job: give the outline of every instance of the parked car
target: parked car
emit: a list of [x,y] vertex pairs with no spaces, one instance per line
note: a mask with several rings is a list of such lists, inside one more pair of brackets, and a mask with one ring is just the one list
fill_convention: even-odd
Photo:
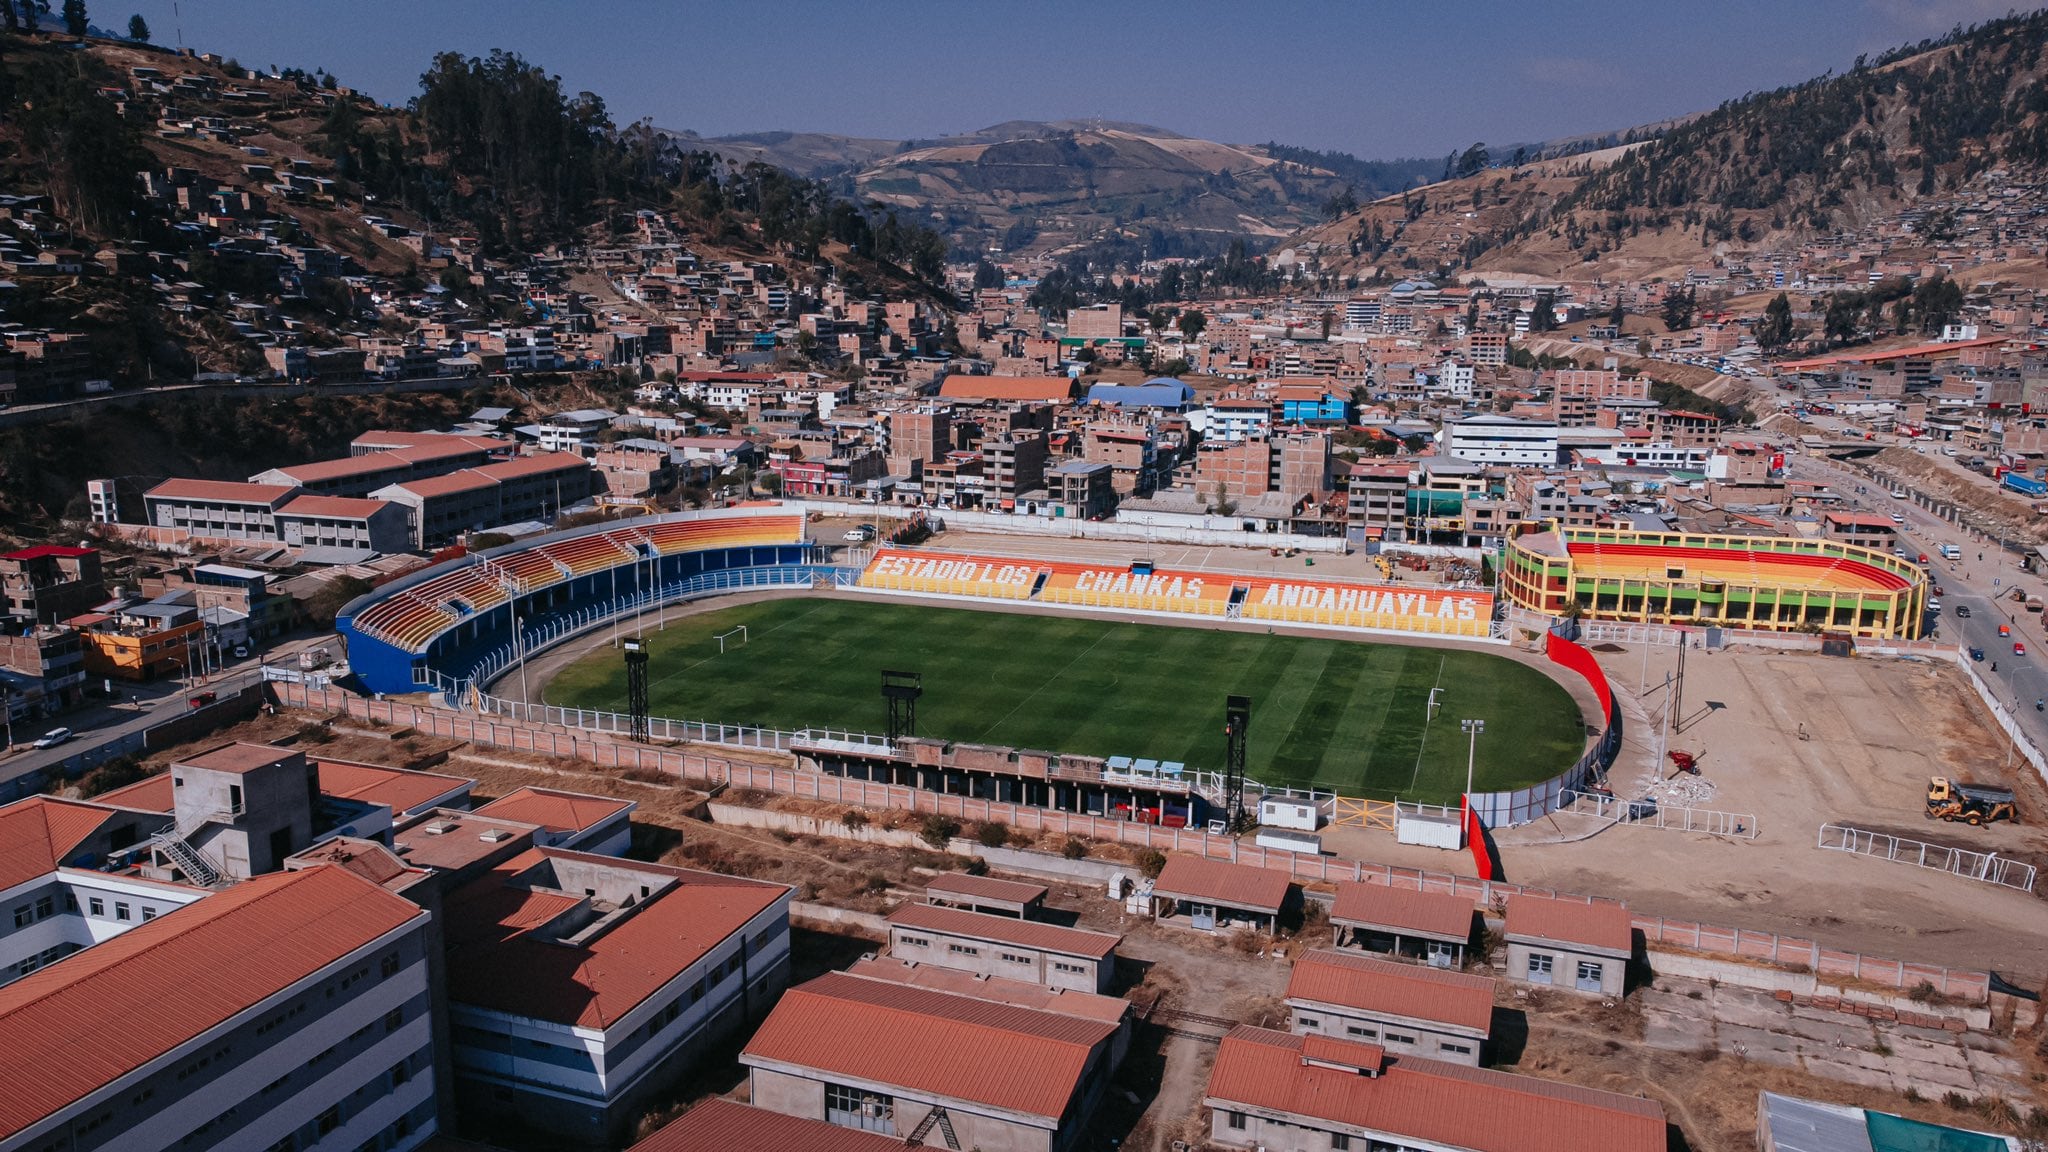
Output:
[[47,732],[41,737],[33,742],[33,747],[39,749],[53,748],[66,742],[72,738],[74,734],[72,730],[67,727],[60,727]]
[[850,529],[844,534],[844,538],[847,542],[854,543],[866,542],[873,538],[873,530],[866,526],[857,526]]
[[188,705],[194,709],[202,708],[213,703],[217,700],[217,692],[207,691],[188,698]]
[[1890,494],[1892,498],[1901,500],[1908,499],[1908,494],[1903,490],[1893,490]]
[[1983,649],[1979,647],[1971,647],[1969,651],[1970,658],[1976,662],[1982,662],[1985,658],[1985,654]]
[[232,654],[235,659],[246,659],[251,653],[251,648],[246,644],[236,644],[232,650]]

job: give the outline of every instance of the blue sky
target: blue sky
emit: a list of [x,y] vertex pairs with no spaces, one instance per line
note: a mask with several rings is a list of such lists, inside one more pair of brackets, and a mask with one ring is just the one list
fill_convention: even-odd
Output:
[[323,67],[385,102],[404,103],[435,52],[513,50],[605,100],[618,122],[650,117],[658,126],[716,134],[772,128],[895,138],[940,136],[1006,120],[1097,117],[1150,123],[1188,134],[1247,144],[1272,140],[1375,157],[1438,155],[1476,140],[1503,143],[1614,129],[1711,107],[1724,99],[1844,68],[1857,56],[2006,12],[2013,0],[1508,0],[1329,0],[1325,2],[1026,0],[1000,4],[978,0],[686,0],[674,3],[598,0],[87,0],[95,24],[125,28],[129,11],[144,14],[156,42],[218,51],[253,66]]

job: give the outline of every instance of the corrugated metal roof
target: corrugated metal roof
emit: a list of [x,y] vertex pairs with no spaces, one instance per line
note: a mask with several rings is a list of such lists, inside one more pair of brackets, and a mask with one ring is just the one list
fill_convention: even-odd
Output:
[[1359,1129],[1480,1152],[1665,1152],[1666,1122],[1661,1106],[1644,1099],[1521,1076],[1412,1057],[1385,1056],[1378,1076],[1308,1063],[1307,1037],[1240,1025],[1222,1040],[1212,1069],[1205,1105],[1226,1110],[1236,1105],[1286,1113],[1339,1128]]
[[339,867],[320,867],[259,877],[175,909],[0,989],[0,1079],[9,1089],[0,1095],[0,1134],[11,1135],[174,1049],[427,912]]
[[527,786],[523,786],[475,809],[478,814],[538,825],[552,832],[581,832],[634,806],[630,801]]
[[944,398],[1036,402],[1062,402],[1072,399],[1076,382],[1066,377],[980,376],[954,374],[947,376],[941,384],[939,395]]
[[1606,952],[1616,952],[1627,957],[1632,951],[1633,929],[1631,919],[1624,905],[1608,902],[1585,902],[1519,894],[1509,900],[1504,925],[1504,935],[1510,938],[1521,937]]
[[789,1116],[716,1098],[707,1100],[631,1148],[629,1152],[873,1152],[903,1152],[904,1139],[834,1125],[823,1120]]
[[788,991],[742,1052],[742,1063],[769,1061],[879,1083],[943,1098],[1009,1110],[1058,1122],[1089,1069],[1091,1053],[1118,1030],[1115,1024],[1008,1005],[833,972]]
[[1769,1129],[1769,1144],[1759,1141],[1760,1152],[1874,1152],[1861,1109],[1761,1092],[1758,1106],[1763,1125]]
[[990,901],[1026,904],[1043,899],[1049,892],[1047,886],[947,871],[934,876],[926,882],[927,893],[937,893],[950,896],[961,896]]
[[[606,1029],[790,892],[786,886],[711,873],[547,849],[533,849],[500,864],[488,874],[451,894],[445,905],[449,997],[457,1002],[512,1015],[595,1029]],[[578,899],[555,891],[537,890],[520,879],[553,856],[678,880],[642,903],[636,911],[585,943],[572,945],[528,934],[576,904]]]
[[1490,1030],[1494,990],[1493,979],[1425,966],[1319,949],[1300,955],[1292,971],[1286,994],[1287,1000],[1302,1000],[1435,1022],[1485,1034]]
[[913,903],[897,909],[887,919],[893,925],[1022,946],[1048,952],[1099,960],[1111,954],[1120,942],[1119,936],[958,909]]
[[1396,929],[1403,932],[1465,942],[1471,935],[1475,906],[1471,899],[1451,893],[1426,892],[1370,882],[1339,882],[1331,914],[1332,922]]
[[1168,861],[1154,885],[1155,895],[1183,899],[1204,901],[1226,906],[1277,913],[1284,904],[1292,881],[1287,873],[1265,868],[1176,854],[1168,856]]
[[66,860],[70,853],[113,814],[96,806],[37,796],[0,807],[0,888],[9,888],[53,871]]
[[864,957],[846,970],[850,975],[881,980],[1023,1007],[1118,1023],[1132,1008],[1130,1001],[1117,997],[1044,986],[1030,981],[991,976],[900,959],[892,956]]

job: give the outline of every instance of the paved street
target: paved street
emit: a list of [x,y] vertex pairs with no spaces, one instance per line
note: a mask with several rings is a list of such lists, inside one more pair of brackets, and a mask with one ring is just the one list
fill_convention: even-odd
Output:
[[[1983,650],[1984,660],[1975,667],[2014,713],[2037,746],[2048,748],[2048,713],[2034,709],[2034,702],[2048,696],[2048,633],[2041,613],[2030,613],[2008,597],[2017,586],[2036,598],[2048,594],[2042,578],[2019,568],[2020,555],[2002,550],[1999,542],[1932,514],[1911,499],[1896,499],[1880,484],[1828,460],[1802,455],[1787,458],[1794,477],[1827,482],[1856,510],[1881,515],[1903,514],[1907,523],[1898,530],[1908,555],[1928,554],[1933,579],[1942,590],[1942,608],[1930,638]],[[1938,546],[1953,543],[1963,550],[1961,561],[1941,561]],[[2014,643],[2025,646],[2026,656],[2015,654]],[[1966,607],[1971,615],[1962,618],[1957,609]],[[2001,624],[2010,634],[2000,635]]]

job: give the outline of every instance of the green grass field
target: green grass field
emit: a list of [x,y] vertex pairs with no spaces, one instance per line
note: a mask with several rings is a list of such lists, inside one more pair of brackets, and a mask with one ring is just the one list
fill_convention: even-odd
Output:
[[[1461,718],[1486,720],[1477,751],[1477,790],[1508,789],[1553,776],[1574,762],[1585,744],[1580,710],[1564,688],[1535,669],[1483,652],[1129,623],[1096,617],[1056,617],[847,600],[773,599],[673,620],[664,633],[651,631],[650,710],[655,716],[782,728],[833,727],[879,733],[885,726],[878,676],[883,668],[921,671],[925,690],[918,712],[919,735],[1056,751],[1175,760],[1212,771],[1223,764],[1222,711],[1228,693],[1251,696],[1250,773],[1264,783],[1316,788],[1367,798],[1451,802],[1463,788],[1468,753]],[[604,646],[557,675],[544,691],[552,704],[617,711],[626,705],[621,654]],[[720,655],[714,637],[744,623],[749,642]],[[1438,715],[1424,726],[1430,690],[1440,686]]]

